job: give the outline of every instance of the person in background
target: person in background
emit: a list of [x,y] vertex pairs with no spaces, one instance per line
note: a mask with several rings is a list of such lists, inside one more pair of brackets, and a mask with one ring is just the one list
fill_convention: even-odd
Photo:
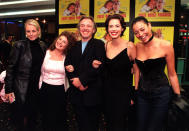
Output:
[[66,96],[65,94],[68,87],[67,78],[65,72],[64,63],[66,56],[67,52],[70,48],[76,41],[75,37],[68,32],[65,31],[60,34],[50,46],[46,53],[46,55],[41,69],[41,73],[39,85],[40,89],[40,95],[42,107],[42,112],[41,110],[42,115],[42,119],[44,131],[67,131],[67,127],[66,122],[67,119],[66,114]]
[[[131,26],[133,30],[134,34],[140,41],[136,45],[136,57],[135,61],[137,65],[136,72],[137,72],[136,79],[140,79],[137,87],[136,85],[135,90],[137,90],[137,126],[137,131],[161,131],[166,122],[168,111],[168,107],[172,94],[172,90],[178,96],[180,95],[180,91],[178,79],[175,70],[174,49],[170,42],[153,36],[152,29],[151,25],[145,17],[139,16],[134,19]],[[169,82],[166,75],[164,71],[166,65],[167,65]],[[170,88],[169,81],[172,87]]]
[[[130,92],[132,85],[132,69],[136,67],[135,63],[134,62],[136,55],[135,45],[133,43],[123,39],[122,37],[124,32],[126,28],[126,25],[122,16],[118,14],[116,14],[108,16],[105,22],[106,32],[108,33],[112,40],[107,42],[105,45],[106,53],[106,58],[104,68],[104,78],[103,76],[104,86],[103,95],[104,101],[103,106],[104,104],[104,112],[105,118],[107,122],[107,131],[126,131],[128,128],[127,120],[128,116],[128,112],[131,100],[131,96]],[[98,68],[96,59],[94,62],[93,60],[93,66],[94,68]],[[138,82],[135,79],[136,83]]]
[[5,40],[1,41],[0,46],[0,59],[3,64],[4,68],[6,68],[8,63],[8,58],[12,47],[13,35],[11,34],[7,34],[5,38],[7,38]]
[[12,111],[12,118],[16,128],[16,131],[36,131],[36,125],[37,127],[36,121],[38,116],[39,110],[39,104],[38,106],[39,98],[39,90],[38,86],[40,74],[41,67],[45,55],[46,47],[44,42],[40,41],[41,35],[41,29],[39,24],[36,20],[32,19],[28,19],[25,23],[25,30],[26,38],[27,39],[18,41],[14,44],[10,53],[8,64],[6,71],[5,86],[6,99],[11,103]]
[[97,28],[95,23],[92,17],[82,16],[78,24],[78,29],[81,37],[81,41],[78,41],[70,50],[67,55],[65,62],[66,73],[70,83],[70,87],[68,90],[70,98],[70,100],[73,106],[76,113],[76,119],[78,123],[79,131],[98,131],[99,117],[100,113],[101,95],[102,86],[101,71],[101,65],[98,69],[94,69],[92,66],[92,61],[95,59],[101,61],[103,64],[105,53],[104,44],[101,40],[95,39],[93,38],[96,32]]

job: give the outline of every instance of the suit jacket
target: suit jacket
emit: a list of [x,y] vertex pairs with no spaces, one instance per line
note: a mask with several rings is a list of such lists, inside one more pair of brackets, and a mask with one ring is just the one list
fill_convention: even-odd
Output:
[[[72,103],[85,105],[86,106],[93,106],[101,103],[102,82],[101,75],[102,68],[104,61],[105,56],[105,52],[104,43],[100,40],[98,40],[93,38],[89,40],[87,45],[82,55],[82,45],[81,41],[79,41],[71,48],[66,57],[65,62],[65,66],[69,65],[73,65],[74,69],[74,71],[72,72],[68,72],[66,71],[67,76],[69,80],[70,86],[68,93],[69,93],[71,100]],[[81,91],[72,85],[70,79],[75,77],[78,77],[80,80],[83,86],[87,86],[89,87],[85,91]],[[101,61],[102,63],[99,68],[96,69],[92,67],[92,63],[94,59]]]

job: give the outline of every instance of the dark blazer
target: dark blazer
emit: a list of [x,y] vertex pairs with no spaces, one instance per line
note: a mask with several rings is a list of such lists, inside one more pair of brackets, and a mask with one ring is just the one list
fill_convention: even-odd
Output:
[[[70,86],[69,91],[68,91],[72,102],[76,104],[83,104],[87,106],[93,106],[101,103],[101,94],[102,86],[101,71],[103,64],[97,69],[93,68],[92,65],[93,60],[98,60],[104,63],[105,53],[104,43],[100,40],[99,40],[92,38],[93,39],[89,40],[87,45],[82,55],[82,45],[81,41],[77,42],[70,50],[67,55],[65,61],[65,66],[69,65],[73,65],[74,69],[74,71],[70,73],[66,71],[67,76],[69,80]],[[85,91],[81,91],[75,87],[74,87],[70,81],[70,79],[75,77],[78,77],[80,80],[83,86],[87,86],[89,87]]]
[[[5,84],[5,92],[8,93],[14,92],[15,93],[16,101],[18,101],[22,103],[24,103],[26,99],[26,95],[27,93],[30,75],[30,71],[32,64],[32,57],[30,49],[30,44],[29,40],[21,40],[17,42],[16,42],[12,48],[11,53],[10,51],[9,63],[6,71]],[[45,54],[46,46],[44,42],[40,41],[39,42],[39,43],[42,49],[44,55],[45,57]]]

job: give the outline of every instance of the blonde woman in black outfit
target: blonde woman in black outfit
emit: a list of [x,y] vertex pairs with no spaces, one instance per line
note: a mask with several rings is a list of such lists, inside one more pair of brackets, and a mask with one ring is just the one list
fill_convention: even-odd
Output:
[[39,24],[36,20],[32,19],[28,19],[25,23],[25,27],[26,39],[24,40],[17,41],[14,45],[11,51],[8,64],[6,77],[5,80],[5,85],[6,98],[8,99],[12,106],[13,116],[12,115],[13,121],[16,127],[16,131],[35,131],[36,129],[36,125],[37,115],[39,107],[38,102],[39,101],[38,96],[39,91],[38,86],[41,66],[45,55],[46,46],[45,45],[41,40],[40,42],[41,34],[41,29]]

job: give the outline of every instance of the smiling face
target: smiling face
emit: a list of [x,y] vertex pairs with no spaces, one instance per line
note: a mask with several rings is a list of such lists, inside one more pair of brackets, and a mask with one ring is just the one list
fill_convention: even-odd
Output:
[[36,30],[38,29],[33,25],[27,24],[25,28],[27,38],[32,41],[36,40],[39,36],[40,34],[40,30]]
[[82,19],[84,20],[80,21],[80,24],[79,28],[80,34],[82,38],[82,41],[87,41],[91,39],[93,35],[94,31],[95,33],[94,22],[93,24],[92,20],[88,19]]
[[107,2],[106,7],[108,10],[109,11],[113,9],[113,2],[112,1],[108,1],[108,4]]
[[56,49],[63,51],[64,51],[64,50],[68,45],[68,41],[67,37],[63,36],[60,36],[57,40],[55,45]]
[[136,22],[133,26],[133,31],[136,37],[141,41],[145,43],[148,42],[152,35],[151,26],[151,24],[149,23],[147,24],[143,22],[145,21],[140,21]]
[[112,39],[115,39],[120,37],[121,35],[121,31],[122,33],[123,29],[119,20],[117,19],[112,19],[109,21],[108,28],[108,32]]

